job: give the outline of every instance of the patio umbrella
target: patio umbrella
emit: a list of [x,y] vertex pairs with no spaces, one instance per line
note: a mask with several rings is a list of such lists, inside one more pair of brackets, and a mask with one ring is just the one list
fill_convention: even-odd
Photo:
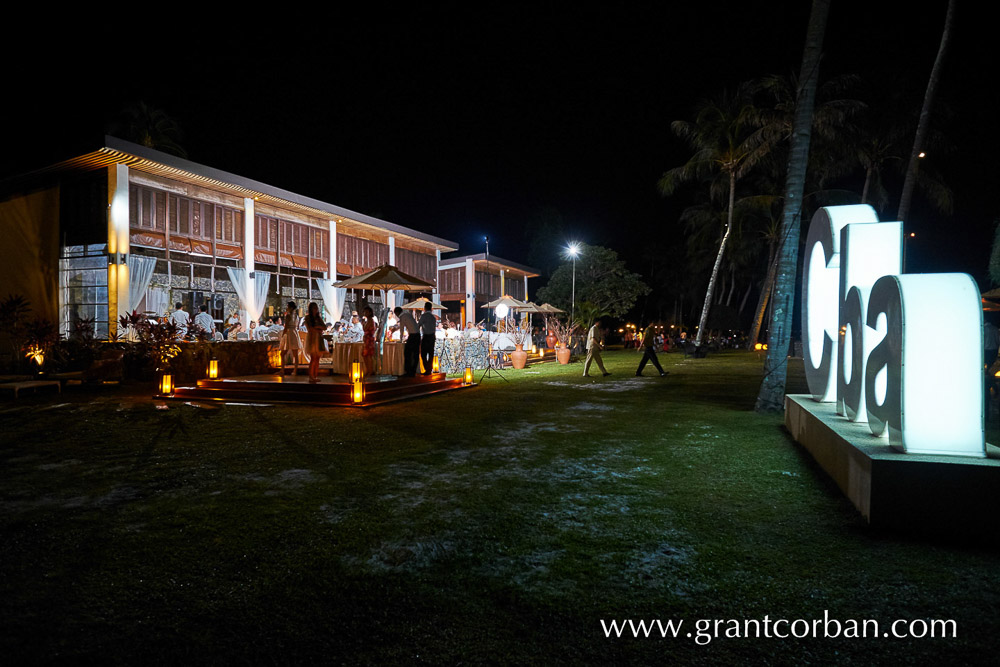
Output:
[[385,292],[392,290],[426,290],[433,289],[433,285],[424,280],[405,273],[393,266],[387,264],[379,267],[370,272],[334,283],[335,287],[355,289],[381,290],[383,306],[379,324],[379,333],[377,338],[379,346],[379,353],[377,357],[377,372],[381,373],[382,355],[384,348],[385,329],[387,325]]
[[525,302],[520,301],[508,295],[506,295],[485,304],[485,307],[490,308],[495,308],[500,305],[506,305],[509,309],[514,310],[526,306]]
[[402,305],[401,308],[406,309],[410,309],[423,311],[425,308],[425,304],[430,303],[432,309],[449,310],[441,304],[433,302],[433,301],[425,297],[421,297],[413,301]]
[[544,303],[540,306],[538,306],[538,312],[547,313],[564,313],[565,311],[554,306],[548,303]]

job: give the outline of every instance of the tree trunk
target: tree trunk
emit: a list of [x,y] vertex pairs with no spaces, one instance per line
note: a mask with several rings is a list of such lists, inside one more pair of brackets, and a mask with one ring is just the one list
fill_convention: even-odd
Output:
[[752,291],[753,285],[753,281],[748,282],[748,287],[742,299],[739,307],[738,312],[741,316],[745,308],[746,303],[749,296]]
[[769,256],[768,271],[761,289],[760,295],[754,316],[754,320],[751,329],[750,335],[748,339],[748,349],[752,349],[758,340],[772,290],[777,269],[777,257],[773,239],[770,245]]
[[944,27],[938,52],[931,73],[924,99],[903,187],[897,219],[905,223],[908,214],[915,185],[921,151],[928,131],[931,110],[950,36],[954,10],[955,0],[949,0]]
[[863,189],[862,195],[860,203],[866,205],[873,173],[873,169],[870,165],[866,170],[866,176],[864,184]]
[[700,346],[702,342],[717,277],[728,239],[732,228],[736,177],[734,168],[729,173],[730,184],[728,217],[725,232],[722,238],[709,282],[696,336],[695,345]]
[[783,411],[787,371],[787,362],[792,322],[792,311],[796,289],[800,231],[801,204],[807,167],[819,66],[830,0],[813,0],[799,79],[801,88],[798,92],[786,181],[781,237],[772,303],[773,312],[768,334],[768,346],[763,378],[755,408],[759,412]]

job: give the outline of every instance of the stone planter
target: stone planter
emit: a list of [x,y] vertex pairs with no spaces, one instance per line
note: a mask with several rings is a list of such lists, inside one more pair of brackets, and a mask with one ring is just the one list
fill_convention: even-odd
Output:
[[511,360],[514,369],[521,369],[525,368],[528,353],[523,348],[523,344],[516,344],[516,349],[511,354]]

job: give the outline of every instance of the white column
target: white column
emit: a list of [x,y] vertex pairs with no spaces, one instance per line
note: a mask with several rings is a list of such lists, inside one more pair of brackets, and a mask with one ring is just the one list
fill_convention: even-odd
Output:
[[255,219],[254,200],[248,197],[244,199],[244,265],[248,273],[255,271]]
[[500,277],[500,294],[497,296],[503,296],[506,294],[505,285],[505,271],[501,268],[499,273]]
[[466,324],[475,324],[476,308],[476,297],[475,274],[474,263],[472,258],[467,258],[465,270],[466,284]]
[[[395,240],[393,236],[388,237],[389,264],[396,267],[395,244]],[[386,296],[387,302],[386,304],[387,312],[392,310],[395,306],[397,301],[397,290],[389,290]]]
[[328,278],[332,283],[337,281],[337,220],[329,220],[329,267]]
[[528,289],[528,278],[526,274],[524,277],[524,301],[526,302],[530,300],[529,298]]
[[108,251],[109,256],[108,277],[108,307],[109,333],[116,332],[119,316],[131,313],[131,305],[129,301],[129,280],[127,258],[129,251],[129,170],[127,165],[116,164],[108,168]]
[[433,299],[433,297],[439,294],[440,273],[441,253],[440,249],[436,249],[435,253],[436,259],[435,285],[432,291],[432,301],[433,300],[437,301],[437,299]]

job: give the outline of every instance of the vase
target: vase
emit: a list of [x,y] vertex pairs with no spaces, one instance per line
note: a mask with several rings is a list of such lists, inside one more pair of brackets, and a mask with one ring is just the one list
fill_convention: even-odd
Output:
[[555,348],[556,342],[556,337],[552,331],[548,331],[545,339],[546,347],[547,349],[551,349]]
[[523,344],[516,344],[515,349],[511,354],[512,367],[519,370],[525,367],[528,354],[527,352],[523,350]]
[[555,351],[557,359],[559,363],[564,365],[569,363],[571,354],[571,350],[567,347],[561,344]]

